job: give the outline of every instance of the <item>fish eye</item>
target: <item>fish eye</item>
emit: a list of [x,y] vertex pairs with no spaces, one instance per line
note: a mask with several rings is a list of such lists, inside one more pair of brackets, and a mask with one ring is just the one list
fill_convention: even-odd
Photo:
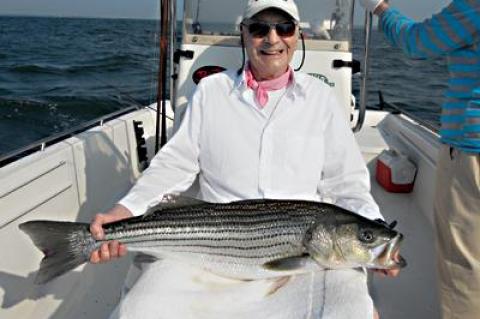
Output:
[[362,230],[359,235],[359,239],[364,242],[371,243],[369,242],[373,242],[374,238],[374,235],[372,231],[370,230]]

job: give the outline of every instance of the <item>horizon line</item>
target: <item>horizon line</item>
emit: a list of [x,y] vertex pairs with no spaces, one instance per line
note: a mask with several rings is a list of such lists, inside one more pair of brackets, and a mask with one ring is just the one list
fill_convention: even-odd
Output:
[[[54,18],[77,19],[91,19],[126,20],[143,20],[154,21],[158,21],[161,19],[158,17],[154,18],[144,17],[143,18],[139,17],[118,17],[98,16],[64,15],[35,14],[11,13],[0,13],[0,17],[7,17],[30,18]],[[360,23],[352,25],[356,28],[364,26]],[[181,22],[183,19],[177,19],[177,22]],[[373,29],[376,29],[376,26],[372,26]]]
[[0,17],[11,17],[34,18],[69,18],[76,19],[74,18],[87,19],[113,19],[136,20],[159,20],[159,18],[143,17],[119,17],[103,16],[99,16],[65,15],[55,15],[43,14],[39,14],[9,13],[2,13],[1,12]]

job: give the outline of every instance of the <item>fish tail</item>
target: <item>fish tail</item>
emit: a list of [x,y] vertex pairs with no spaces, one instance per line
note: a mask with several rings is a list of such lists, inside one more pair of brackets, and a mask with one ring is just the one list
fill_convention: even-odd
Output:
[[45,255],[41,262],[40,267],[34,282],[37,284],[43,284],[73,269],[89,260],[89,257],[95,246],[95,241],[89,231],[89,225],[85,223],[62,222],[44,221],[29,221],[19,225],[20,229],[29,235],[35,246],[41,250]]

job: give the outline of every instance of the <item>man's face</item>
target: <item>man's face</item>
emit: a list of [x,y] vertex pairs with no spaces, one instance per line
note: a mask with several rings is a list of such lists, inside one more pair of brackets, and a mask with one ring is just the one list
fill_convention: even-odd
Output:
[[[271,28],[269,32],[264,36],[256,36],[251,34],[247,25],[242,26],[242,32],[247,53],[254,76],[258,80],[262,80],[273,79],[278,77],[285,73],[292,58],[296,47],[298,36],[298,26],[296,26],[294,34],[290,36],[282,36],[278,34],[275,28]],[[259,22],[276,23],[287,22],[292,20],[288,15],[280,11],[267,9],[258,13],[245,23],[249,24],[253,22]]]

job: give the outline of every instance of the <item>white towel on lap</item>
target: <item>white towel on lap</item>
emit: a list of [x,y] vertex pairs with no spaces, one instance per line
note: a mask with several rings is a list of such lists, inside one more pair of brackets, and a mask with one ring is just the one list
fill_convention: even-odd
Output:
[[140,277],[129,291],[122,298],[110,319],[132,319],[136,318],[149,319],[218,319],[222,318],[237,319],[273,319],[312,318],[335,319],[371,319],[373,315],[373,304],[368,291],[366,273],[360,270],[328,270],[293,276],[278,282],[271,280],[242,281],[225,278],[188,265],[172,261],[159,261],[145,266]]

